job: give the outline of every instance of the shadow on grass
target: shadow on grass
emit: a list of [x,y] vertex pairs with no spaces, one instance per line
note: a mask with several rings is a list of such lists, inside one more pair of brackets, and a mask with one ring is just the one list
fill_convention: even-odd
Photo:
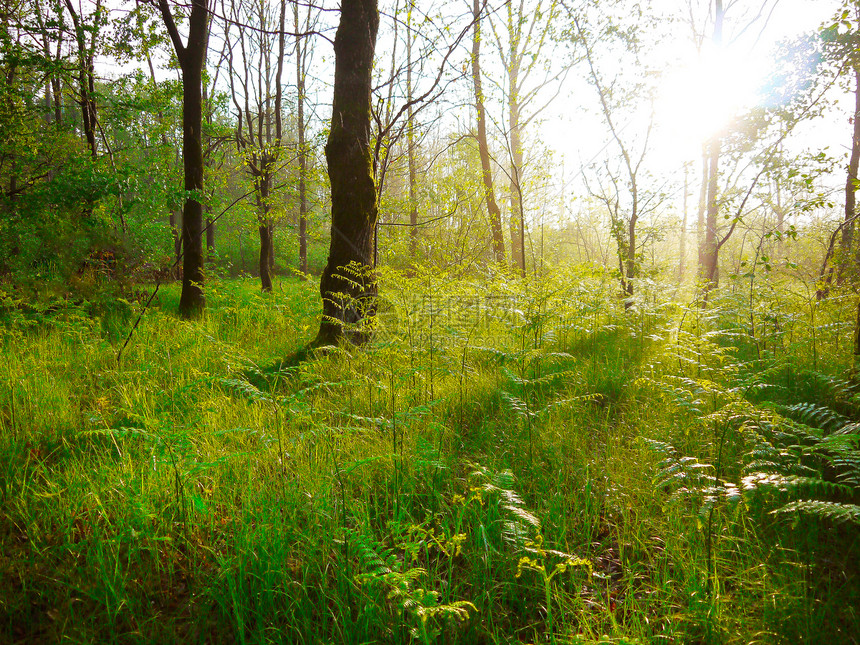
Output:
[[241,373],[242,377],[259,390],[266,391],[273,391],[281,385],[292,380],[303,364],[317,360],[334,352],[336,348],[332,346],[319,346],[312,342],[302,346],[296,350],[269,364],[259,368],[248,368]]

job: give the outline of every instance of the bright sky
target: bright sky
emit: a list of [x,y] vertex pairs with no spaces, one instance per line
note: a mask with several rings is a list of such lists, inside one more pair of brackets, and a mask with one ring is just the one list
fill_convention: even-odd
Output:
[[[716,128],[726,123],[736,113],[756,103],[758,90],[771,74],[774,48],[778,42],[814,30],[834,13],[839,0],[724,0],[729,9],[725,31],[727,42],[733,33],[732,17],[740,11],[751,10],[766,1],[774,7],[766,26],[762,23],[718,53],[710,50],[709,42],[699,57],[692,42],[690,25],[676,24],[676,32],[657,46],[656,55],[667,61],[675,61],[662,77],[655,103],[655,128],[646,165],[654,174],[672,174],[680,185],[683,163],[700,159],[702,142]],[[540,139],[556,151],[555,168],[558,175],[564,167],[564,193],[582,195],[584,191],[579,168],[607,158],[617,158],[618,149],[607,133],[600,114],[595,91],[586,81],[587,68],[580,64],[567,76],[566,87],[546,114],[546,119],[540,130]],[[830,154],[842,154],[849,135],[845,112],[836,110],[829,117],[802,126],[786,145],[796,149],[830,146]],[[668,15],[686,16],[688,2],[696,3],[700,25],[712,0],[653,0],[649,4]],[[321,41],[315,44],[320,52],[313,71],[324,77],[323,70],[330,70],[330,45]],[[634,137],[644,118],[633,115],[618,122],[623,137]],[[504,76],[493,70],[493,50],[488,44],[481,57],[487,75]],[[321,113],[326,113],[327,88],[321,97]],[[463,13],[469,8],[452,0],[453,8]],[[506,121],[506,114],[490,115],[503,125]],[[560,45],[556,61],[564,60],[566,55]],[[612,65],[605,58],[597,60],[600,65]],[[388,64],[385,54],[381,52],[379,62]],[[501,109],[501,103],[493,103],[488,109]],[[426,5],[430,0],[419,0]]]
[[[780,0],[776,5],[766,26],[748,31],[745,37],[715,53],[709,42],[699,57],[692,42],[688,25],[678,25],[677,38],[671,38],[658,48],[667,60],[677,60],[662,77],[655,103],[655,128],[646,165],[655,173],[674,173],[679,182],[684,161],[698,161],[701,157],[701,145],[715,129],[725,125],[732,117],[757,103],[759,90],[772,73],[774,52],[779,42],[814,30],[833,15],[837,4],[836,0]],[[617,154],[618,149],[605,132],[594,89],[579,82],[568,98],[554,110],[556,115],[545,123],[542,138],[555,143],[554,148],[565,158],[567,193],[581,193],[583,188],[578,177],[572,175],[571,170]],[[798,148],[831,146],[831,154],[841,153],[845,139],[850,137],[845,115],[838,111],[827,118],[805,125],[785,144]],[[628,118],[621,126],[623,137],[634,137],[642,122]],[[685,0],[664,0],[663,10],[670,11],[670,3],[676,7],[677,15],[684,15]],[[731,33],[730,13],[727,18],[726,35]]]

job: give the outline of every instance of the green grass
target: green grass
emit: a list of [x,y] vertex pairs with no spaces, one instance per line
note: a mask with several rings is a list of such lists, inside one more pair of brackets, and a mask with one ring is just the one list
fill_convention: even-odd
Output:
[[[858,502],[854,438],[833,444],[809,409],[787,407],[805,400],[856,422],[860,403],[844,373],[850,347],[840,336],[853,313],[848,299],[822,303],[811,318],[800,302],[774,325],[747,330],[731,292],[708,313],[693,306],[655,307],[656,292],[625,314],[608,276],[559,269],[550,282],[439,282],[386,274],[381,286],[387,304],[372,345],[293,357],[316,332],[319,309],[316,283],[285,280],[268,296],[252,281],[220,281],[208,287],[208,314],[189,323],[174,316],[179,292],[167,287],[141,322],[119,362],[116,354],[135,318],[123,309],[68,308],[37,316],[7,315],[0,379],[0,642],[27,643],[520,643],[852,643],[860,634],[857,525],[807,513],[771,513],[797,498],[833,501],[843,510]],[[705,474],[732,485],[760,469],[749,454],[802,428],[812,437],[799,455],[813,492],[760,485],[738,495],[715,494]],[[677,468],[655,445],[675,449]]]

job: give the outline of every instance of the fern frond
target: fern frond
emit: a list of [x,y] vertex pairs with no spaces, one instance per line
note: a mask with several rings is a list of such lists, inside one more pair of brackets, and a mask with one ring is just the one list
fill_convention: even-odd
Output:
[[818,428],[828,433],[840,429],[849,423],[849,419],[838,413],[827,406],[806,402],[791,405],[777,406],[777,409],[785,415],[808,426]]
[[784,476],[778,474],[761,472],[743,477],[742,484],[745,492],[751,492],[764,488],[790,493],[799,493],[803,491],[815,494],[837,494],[841,493],[851,495],[852,487],[846,485],[827,481],[819,478],[810,477]]
[[860,525],[860,506],[852,504],[843,504],[835,502],[829,502],[817,500],[803,500],[801,501],[793,502],[773,511],[772,514],[780,514],[796,512],[823,518],[836,523],[840,523],[847,522]]

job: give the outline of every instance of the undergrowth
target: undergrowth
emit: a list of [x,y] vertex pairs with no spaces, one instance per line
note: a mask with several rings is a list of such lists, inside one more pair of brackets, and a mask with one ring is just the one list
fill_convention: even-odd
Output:
[[470,281],[444,276],[382,275],[382,302],[371,345],[297,354],[316,331],[319,309],[315,285],[289,281],[264,296],[248,281],[216,282],[207,292],[208,315],[194,323],[175,318],[177,293],[169,287],[143,318],[119,361],[116,355],[137,315],[75,305],[23,313],[6,301],[0,394],[0,642],[349,643],[731,643],[858,642],[860,587],[857,577],[860,469],[860,389],[846,370],[850,348],[843,335],[853,309],[836,296],[809,313],[806,301],[771,316],[762,302],[746,317],[729,291],[707,308],[670,304],[658,285],[647,285],[632,308],[623,309],[610,274],[559,268],[556,275],[525,281],[497,275]]

